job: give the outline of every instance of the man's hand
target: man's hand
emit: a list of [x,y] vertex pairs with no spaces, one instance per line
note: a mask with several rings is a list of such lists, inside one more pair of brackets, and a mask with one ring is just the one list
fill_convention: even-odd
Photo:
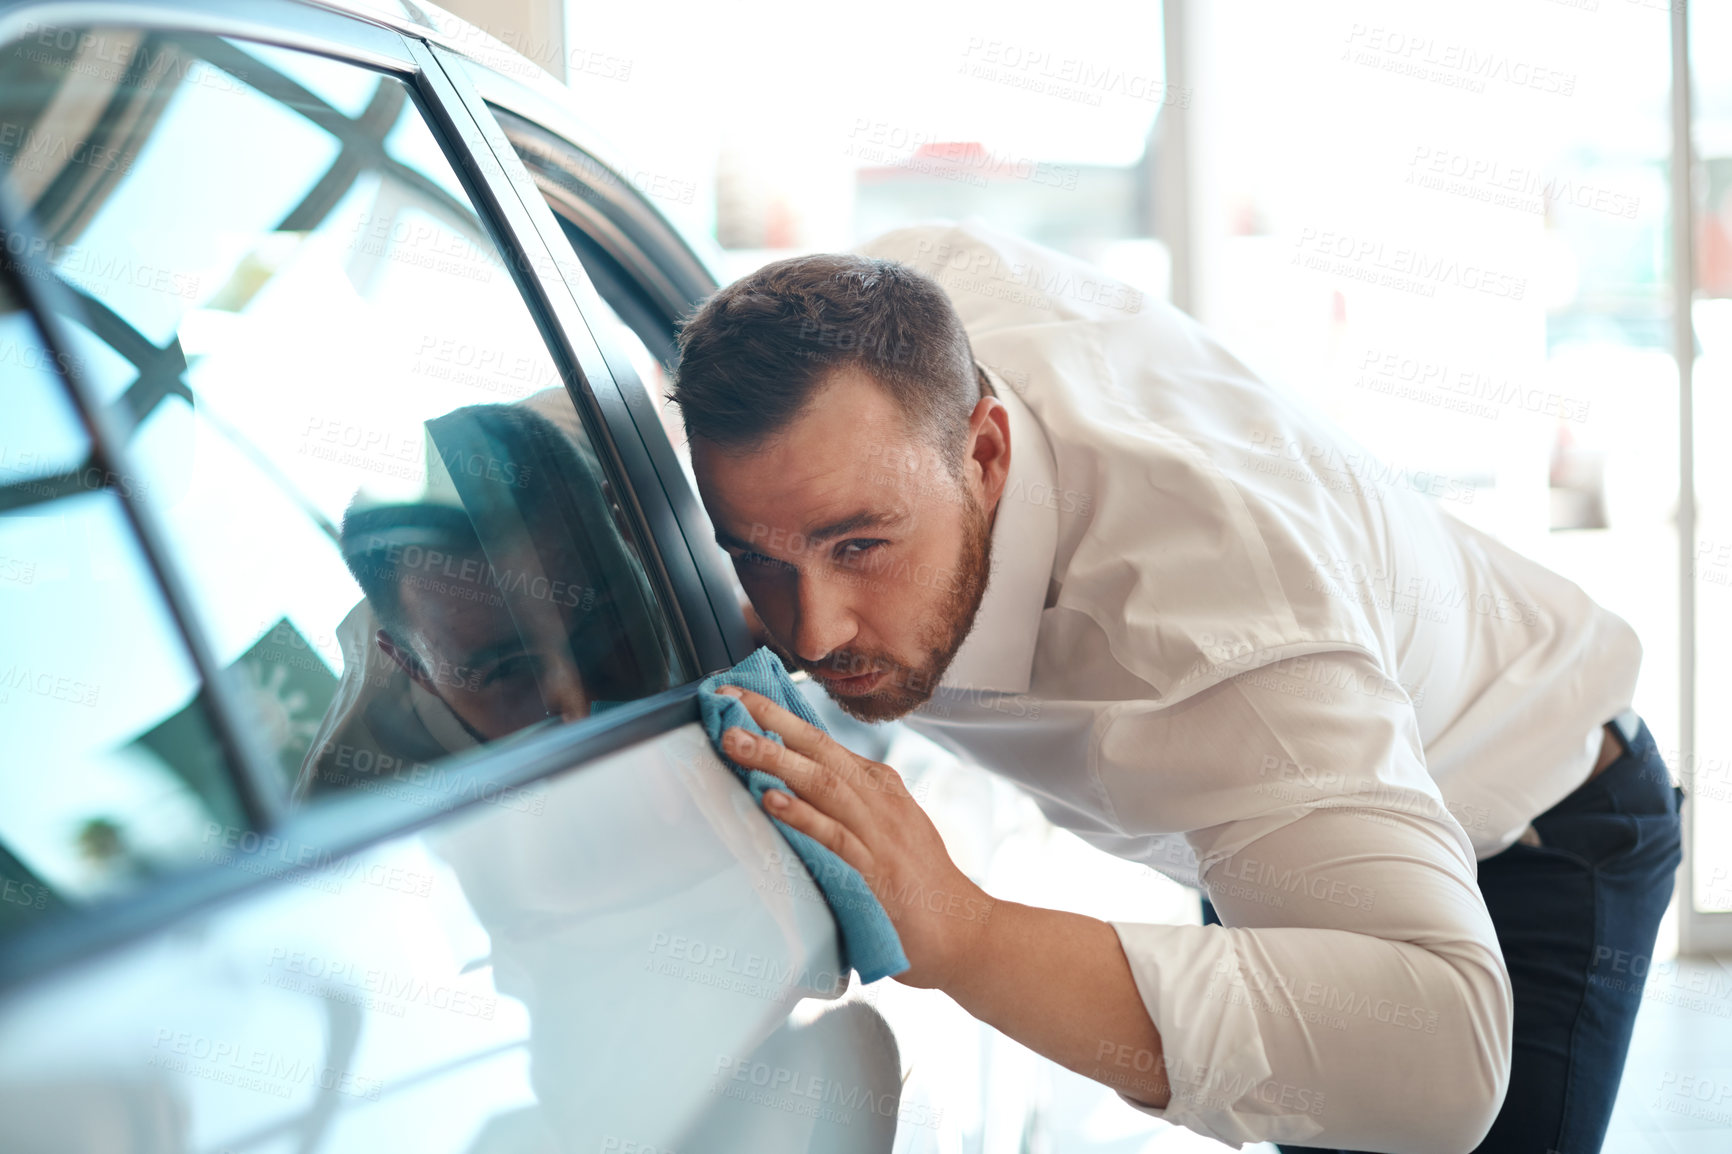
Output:
[[718,691],[739,697],[759,725],[783,738],[781,745],[734,727],[724,733],[723,750],[739,765],[772,773],[787,782],[795,797],[773,789],[763,795],[768,812],[829,848],[860,873],[887,911],[912,967],[897,978],[910,986],[945,989],[969,970],[969,961],[983,937],[994,902],[953,863],[936,829],[893,768],[854,754],[825,733],[760,694],[726,685]]
[[724,686],[718,691],[739,697],[761,727],[782,737],[784,745],[731,728],[724,733],[723,749],[736,763],[780,776],[797,796],[765,792],[767,811],[831,849],[862,874],[891,917],[912,967],[897,979],[909,985],[941,989],[972,1015],[1069,1068],[1160,1109],[1171,1100],[1160,1037],[1145,1008],[1115,931],[1108,923],[1080,915],[990,899],[954,865],[932,823],[891,767],[854,754],[823,732],[757,693]]

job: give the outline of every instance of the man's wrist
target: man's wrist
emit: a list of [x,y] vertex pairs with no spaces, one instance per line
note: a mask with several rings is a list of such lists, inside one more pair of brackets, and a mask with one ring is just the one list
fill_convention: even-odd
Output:
[[975,1010],[991,986],[995,969],[1003,955],[1003,939],[1018,915],[1029,908],[1017,903],[994,898],[982,891],[974,916],[967,919],[958,936],[958,945],[946,969],[945,978],[940,988],[966,1010],[980,1016]]

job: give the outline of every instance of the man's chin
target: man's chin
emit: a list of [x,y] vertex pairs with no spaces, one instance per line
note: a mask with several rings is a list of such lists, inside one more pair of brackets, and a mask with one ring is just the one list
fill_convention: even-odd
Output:
[[856,720],[873,723],[897,720],[913,712],[931,696],[912,694],[896,686],[907,679],[892,670],[891,676],[885,679],[891,686],[890,690],[879,688],[867,693],[845,694],[833,690],[830,679],[810,664],[796,659],[778,642],[771,637],[764,642],[781,660],[788,671],[804,671],[811,679],[823,687],[825,694],[845,713]]

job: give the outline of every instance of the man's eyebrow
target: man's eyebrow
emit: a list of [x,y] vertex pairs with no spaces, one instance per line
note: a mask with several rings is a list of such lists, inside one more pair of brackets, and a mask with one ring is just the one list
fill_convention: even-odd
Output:
[[[803,533],[805,540],[809,542],[822,542],[866,528],[878,528],[904,520],[905,514],[900,511],[869,511],[863,510]],[[754,551],[754,545],[723,529],[717,528],[715,534],[717,542],[724,548],[735,548],[745,551]]]
[[861,529],[882,527],[902,519],[901,512],[885,512],[860,511],[826,525],[808,531],[804,534],[809,540],[824,541],[851,533]]
[[724,548],[735,548],[746,551],[751,551],[751,545],[725,530],[718,527],[715,531],[715,538],[720,546]]

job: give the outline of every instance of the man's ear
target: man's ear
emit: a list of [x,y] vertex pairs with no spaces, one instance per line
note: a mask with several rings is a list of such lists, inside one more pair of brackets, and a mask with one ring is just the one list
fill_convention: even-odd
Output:
[[975,494],[990,517],[993,513],[1007,483],[1011,451],[1008,409],[997,397],[986,396],[979,400],[970,416],[967,455],[967,481],[979,486]]
[[419,658],[410,650],[399,645],[384,628],[376,630],[375,640],[379,649],[383,653],[416,683],[431,692],[434,688],[431,680],[427,675]]

